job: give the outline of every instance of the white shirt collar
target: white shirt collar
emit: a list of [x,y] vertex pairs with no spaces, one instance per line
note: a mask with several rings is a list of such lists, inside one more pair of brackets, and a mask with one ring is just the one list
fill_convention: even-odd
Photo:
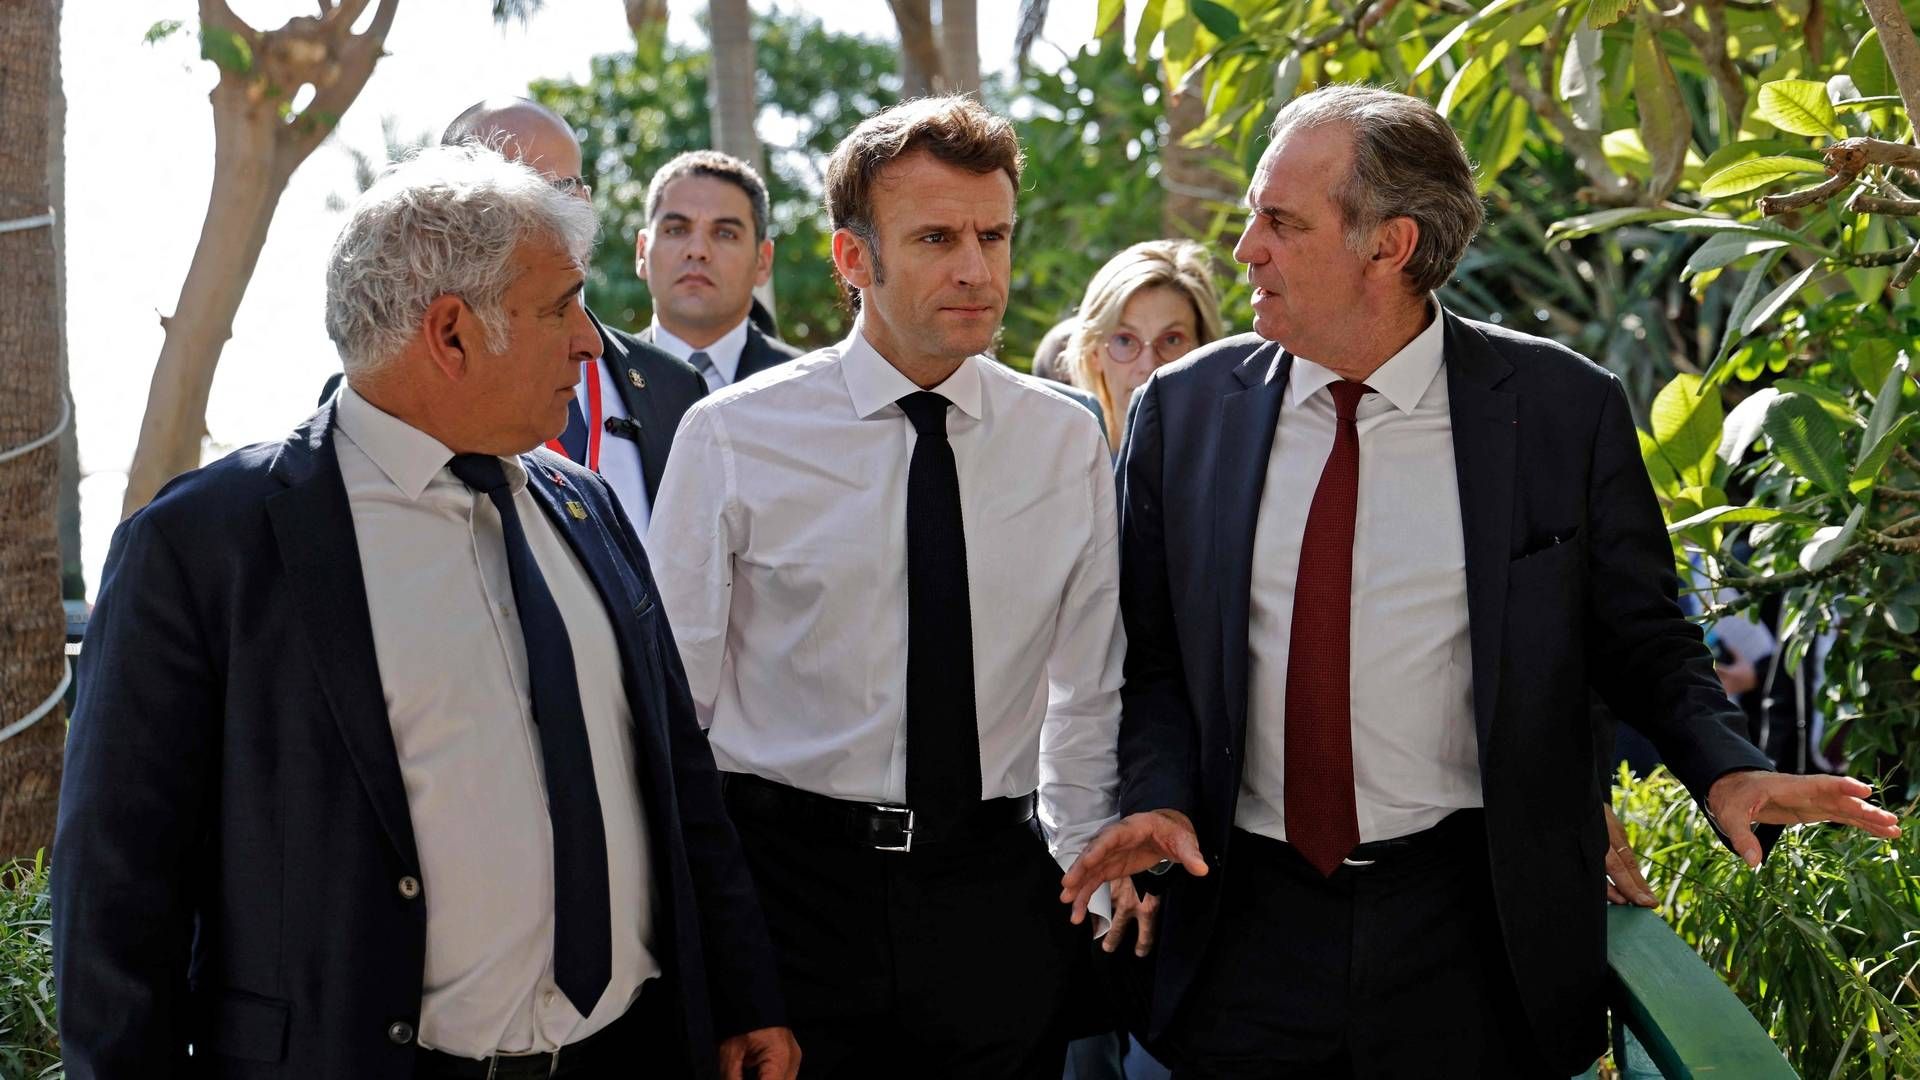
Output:
[[[343,383],[335,404],[338,427],[409,501],[417,501],[431,482],[442,473],[455,454],[436,438],[373,405],[357,393],[350,383]],[[511,490],[517,493],[527,484],[524,470],[516,458],[501,458]]]
[[651,323],[655,345],[682,360],[687,360],[696,350],[705,352],[726,383],[730,384],[736,381],[736,374],[747,341],[750,319],[745,317],[736,326],[704,349],[698,349],[672,333],[660,323],[656,315]]
[[[1365,382],[1373,391],[1383,396],[1404,415],[1412,413],[1441,369],[1444,355],[1444,312],[1437,301],[1430,301],[1431,319],[1426,328],[1371,375]],[[1338,374],[1304,357],[1295,355],[1288,387],[1288,406],[1297,408],[1322,388],[1340,379]]]
[[[857,415],[862,419],[869,419],[904,396],[922,390],[880,354],[865,337],[863,320],[857,318],[852,331],[840,347],[842,372]],[[945,397],[959,410],[977,421],[982,417],[981,357],[972,356],[965,359],[955,371],[932,391]]]

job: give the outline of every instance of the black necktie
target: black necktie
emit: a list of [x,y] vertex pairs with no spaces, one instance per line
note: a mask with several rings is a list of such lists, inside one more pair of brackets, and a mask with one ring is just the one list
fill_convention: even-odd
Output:
[[920,817],[948,822],[974,808],[982,798],[965,540],[957,468],[945,427],[948,399],[930,392],[916,392],[897,401],[918,433],[909,467],[907,499],[908,622],[906,791],[908,804]]
[[511,581],[525,644],[534,721],[539,729],[554,854],[554,964],[556,984],[583,1017],[591,1014],[611,978],[611,923],[605,830],[570,643],[562,615],[542,576],[526,538],[501,461],[488,455],[463,454],[454,456],[449,467],[457,478],[490,498],[500,514]]

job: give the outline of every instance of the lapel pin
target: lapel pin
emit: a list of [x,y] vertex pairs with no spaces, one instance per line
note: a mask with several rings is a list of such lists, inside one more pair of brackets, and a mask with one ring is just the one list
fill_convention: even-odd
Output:
[[567,510],[572,517],[576,520],[585,520],[587,516],[586,510],[580,502],[572,500],[568,500],[565,504]]
[[567,482],[564,475],[557,469],[549,468],[549,474],[554,483],[558,486],[563,487],[567,487]]
[[628,378],[632,385],[637,389],[644,389],[646,385],[645,379],[638,370],[632,369],[628,369]]

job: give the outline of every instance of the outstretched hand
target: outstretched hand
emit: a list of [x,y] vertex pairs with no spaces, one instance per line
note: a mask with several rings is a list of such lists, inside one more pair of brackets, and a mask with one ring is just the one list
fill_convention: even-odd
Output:
[[1171,860],[1195,876],[1204,876],[1209,870],[1200,852],[1195,830],[1185,814],[1175,810],[1162,809],[1132,814],[1103,828],[1080,854],[1062,880],[1061,902],[1072,904],[1071,921],[1077,925],[1085,919],[1088,901],[1103,883],[1149,869],[1164,860]]
[[1730,773],[1716,780],[1708,792],[1708,810],[1734,851],[1751,867],[1759,867],[1764,852],[1751,827],[1754,823],[1783,825],[1828,821],[1854,827],[1883,838],[1898,838],[1901,834],[1897,816],[1864,800],[1873,792],[1866,783],[1846,776],[1796,775],[1752,770]]
[[796,1080],[801,1053],[791,1030],[785,1027],[768,1027],[733,1036],[722,1041],[719,1048],[720,1073],[724,1080]]

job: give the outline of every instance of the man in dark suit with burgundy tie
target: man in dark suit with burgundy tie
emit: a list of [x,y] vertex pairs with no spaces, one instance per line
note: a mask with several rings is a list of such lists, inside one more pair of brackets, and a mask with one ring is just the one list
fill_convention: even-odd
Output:
[[61,794],[51,922],[65,1068],[77,1080],[184,1076],[382,1080],[659,1075],[793,1080],[797,1065],[764,921],[638,536],[601,479],[539,446],[561,431],[580,365],[597,357],[601,341],[580,300],[594,215],[529,168],[471,145],[433,148],[388,173],[356,202],[328,260],[327,323],[349,373],[339,393],[281,443],[254,445],[174,481],[116,533],[92,624]]
[[1721,691],[1701,636],[1676,606],[1674,561],[1617,378],[1553,342],[1451,315],[1431,295],[1448,279],[1482,218],[1470,165],[1456,135],[1426,103],[1387,90],[1333,85],[1283,108],[1249,190],[1250,220],[1234,251],[1254,286],[1255,328],[1160,369],[1135,398],[1122,465],[1122,607],[1129,646],[1120,747],[1123,811],[1173,808],[1125,818],[1092,844],[1066,880],[1068,900],[1115,875],[1158,869],[1162,894],[1147,1036],[1178,1077],[1568,1076],[1583,1071],[1605,1047],[1604,792],[1588,710],[1589,686],[1648,737],[1747,862],[1763,857],[1753,825],[1832,819],[1892,837],[1896,818],[1863,802],[1867,786],[1847,778],[1779,776],[1742,736],[1743,716]]

